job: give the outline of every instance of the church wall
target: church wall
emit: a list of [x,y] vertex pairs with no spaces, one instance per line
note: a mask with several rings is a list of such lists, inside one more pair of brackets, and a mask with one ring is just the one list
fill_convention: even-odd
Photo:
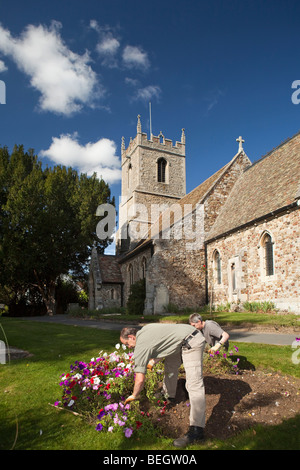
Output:
[[146,290],[147,290],[145,308],[145,313],[150,314],[163,312],[163,306],[157,307],[156,297],[159,289],[165,288],[168,294],[165,298],[166,303],[172,303],[180,308],[191,307],[196,307],[205,304],[205,274],[201,268],[205,261],[204,254],[204,250],[187,250],[185,240],[172,240],[171,243],[165,240],[157,240],[155,243],[155,251],[150,263],[147,271]]
[[101,297],[101,301],[102,307],[100,308],[105,308],[120,307],[122,303],[122,292],[121,285],[117,284],[103,284],[99,293]]
[[[122,263],[120,266],[123,280],[124,280],[124,289],[123,293],[124,301],[124,305],[126,305],[130,291],[131,282],[132,284],[143,278],[143,264],[145,261],[146,272],[148,271],[148,267],[150,263],[151,255],[151,247],[144,250],[133,257]],[[132,278],[130,278],[130,271],[132,268]]]
[[[225,238],[219,239],[207,245],[207,254],[209,274],[209,284],[208,288],[209,296],[213,291],[213,303],[216,305],[228,302],[235,302],[272,301],[281,310],[285,310],[300,314],[300,265],[299,261],[300,243],[300,230],[299,209],[270,220],[262,222],[240,231],[233,233]],[[270,233],[273,244],[274,274],[267,277],[264,262],[264,250],[262,244],[262,238],[265,233]],[[217,284],[216,267],[213,261],[215,250],[219,252],[221,260],[221,284]],[[235,270],[236,289],[233,290],[232,269]]]
[[[185,157],[162,152],[161,148],[152,150],[148,149],[141,149],[140,164],[140,180],[141,188],[152,193],[161,193],[165,195],[171,196],[175,195],[181,197],[185,196],[185,178],[183,177],[185,174]],[[165,183],[157,181],[157,160],[162,157],[167,161],[166,176],[166,181]]]

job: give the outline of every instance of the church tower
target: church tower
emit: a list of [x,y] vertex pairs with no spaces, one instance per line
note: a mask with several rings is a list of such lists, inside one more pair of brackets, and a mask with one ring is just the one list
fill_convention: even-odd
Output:
[[147,237],[150,228],[157,218],[157,211],[166,208],[179,201],[186,193],[185,148],[185,136],[184,129],[182,129],[181,140],[173,145],[171,140],[164,137],[161,131],[157,137],[151,133],[149,141],[146,133],[142,132],[140,116],[138,116],[137,125],[137,134],[135,138],[130,140],[129,145],[125,149],[125,138],[122,138],[121,156],[122,160],[122,189],[119,207],[119,227],[116,246],[119,255],[133,248],[138,241]]

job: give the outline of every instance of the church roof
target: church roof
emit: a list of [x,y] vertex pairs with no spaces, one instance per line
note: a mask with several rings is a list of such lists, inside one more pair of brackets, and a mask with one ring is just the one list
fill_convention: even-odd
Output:
[[296,202],[300,195],[300,132],[294,136],[281,144],[259,160],[255,162],[245,170],[241,177],[236,182],[216,221],[208,235],[206,240],[211,240],[272,213],[275,213],[283,209]]
[[114,255],[98,255],[98,259],[100,270],[102,283],[123,283],[119,262],[118,264],[118,257]]

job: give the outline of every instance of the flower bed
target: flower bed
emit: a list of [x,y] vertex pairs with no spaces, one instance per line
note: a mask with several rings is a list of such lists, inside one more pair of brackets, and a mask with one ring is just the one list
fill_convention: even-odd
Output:
[[[140,396],[140,400],[125,405],[124,401],[132,392],[134,384],[134,358],[133,353],[127,353],[124,345],[117,344],[114,352],[110,354],[101,351],[96,359],[92,358],[90,362],[76,361],[70,367],[70,372],[59,376],[61,380],[59,384],[63,389],[62,397],[60,401],[55,402],[55,406],[63,405],[63,407],[84,416],[95,425],[95,429],[100,432],[123,432],[126,438],[130,438],[136,431],[155,433],[155,426],[149,412],[141,410],[140,403],[145,399],[153,405],[158,413],[154,414],[161,417],[165,414],[166,402],[159,400],[158,393],[163,377],[163,361],[156,364],[152,370],[147,372],[145,387]],[[228,358],[228,354],[217,352],[213,354],[205,354],[204,370],[215,371],[219,368],[223,372],[231,372],[237,368],[237,364],[233,364]]]
[[[90,362],[75,361],[74,365],[70,365],[70,372],[61,376],[60,385],[63,389],[61,401],[54,402],[56,406],[62,405],[66,408],[85,416],[93,423],[97,419],[96,431],[124,432],[125,437],[129,438],[137,430],[141,428],[148,419],[147,413],[141,412],[137,401],[130,404],[124,405],[124,401],[132,392],[134,384],[133,359],[133,353],[126,353],[126,346],[117,344],[114,352],[110,354],[101,351],[98,358],[92,358]],[[153,392],[157,390],[163,371],[156,366],[156,373],[148,373],[146,384],[141,396],[147,397],[153,403],[156,399]]]

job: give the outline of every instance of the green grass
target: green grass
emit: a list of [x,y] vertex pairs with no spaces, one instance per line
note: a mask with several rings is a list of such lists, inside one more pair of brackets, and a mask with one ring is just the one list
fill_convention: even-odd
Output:
[[[119,340],[119,331],[102,330],[45,323],[40,323],[11,318],[1,318],[0,322],[10,346],[25,349],[34,356],[0,365],[0,448],[4,450],[12,449],[21,450],[136,450],[174,450],[172,440],[149,435],[136,440],[119,437],[115,434],[105,435],[96,432],[93,425],[67,411],[61,411],[49,405],[60,398],[59,376],[69,370],[70,365],[76,360],[87,361],[97,356],[100,350],[113,351],[115,345]],[[223,441],[212,440],[202,445],[191,446],[191,449],[299,449],[300,416],[279,426],[260,428],[244,432],[233,438]],[[292,350],[290,346],[274,346],[245,343],[239,343],[239,356],[245,358],[257,368],[274,369],[300,378],[300,367],[294,365],[291,360]],[[0,340],[6,339],[0,327]]]
[[[204,310],[199,312],[202,316],[204,320],[212,319],[222,325],[232,326],[253,325],[281,327],[283,326],[290,327],[300,327],[300,316],[291,314],[245,312],[214,312],[211,314]],[[121,312],[114,315],[112,310],[111,312],[100,310],[95,310],[79,309],[71,312],[71,316],[86,318],[88,317],[101,320],[105,319],[111,321],[150,323],[155,322],[167,322],[188,323],[190,313],[178,313],[170,315],[167,313],[164,315],[127,315]]]

